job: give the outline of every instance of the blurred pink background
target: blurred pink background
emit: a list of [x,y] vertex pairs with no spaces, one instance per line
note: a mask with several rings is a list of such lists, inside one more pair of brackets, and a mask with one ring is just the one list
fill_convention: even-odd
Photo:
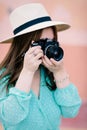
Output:
[[[63,21],[71,25],[71,28],[68,30],[61,32],[58,33],[58,35],[59,41],[65,52],[65,56],[64,59],[65,65],[70,75],[71,81],[77,86],[78,90],[83,102],[83,104],[81,108],[78,116],[74,119],[64,119],[61,128],[66,128],[67,126],[67,130],[71,128],[75,128],[83,130],[87,129],[87,122],[86,124],[87,116],[87,13],[86,15],[87,9],[87,0],[44,0],[4,0],[0,0],[0,41],[7,38],[10,34],[10,36],[13,35],[12,32],[12,30],[9,19],[9,15],[13,9],[23,4],[34,2],[38,3],[39,2],[43,4],[45,6],[52,18],[52,19],[56,20]],[[10,46],[10,42],[9,44],[0,44],[0,62],[2,61],[6,54]]]

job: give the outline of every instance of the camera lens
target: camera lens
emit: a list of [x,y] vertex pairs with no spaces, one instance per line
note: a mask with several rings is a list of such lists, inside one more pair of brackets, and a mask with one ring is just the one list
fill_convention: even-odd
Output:
[[56,46],[50,45],[50,47],[49,45],[47,49],[46,47],[45,54],[49,59],[52,58],[56,60],[57,61],[61,60],[63,57],[63,53],[64,55],[63,49],[59,47],[57,48]]
[[62,48],[60,47],[58,47],[57,53],[56,55],[54,51],[54,59],[57,61],[61,60],[63,58],[64,52]]

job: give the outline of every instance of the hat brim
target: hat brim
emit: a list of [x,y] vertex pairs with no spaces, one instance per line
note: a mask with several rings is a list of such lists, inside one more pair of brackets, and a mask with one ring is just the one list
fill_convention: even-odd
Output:
[[10,37],[2,41],[0,41],[0,43],[12,43],[13,39],[18,36],[31,32],[42,29],[47,27],[56,26],[58,32],[61,31],[63,31],[70,28],[70,25],[67,24],[62,22],[51,21],[47,21],[47,22],[40,23],[32,26],[31,27],[27,27],[27,29],[25,29],[22,31],[13,36]]

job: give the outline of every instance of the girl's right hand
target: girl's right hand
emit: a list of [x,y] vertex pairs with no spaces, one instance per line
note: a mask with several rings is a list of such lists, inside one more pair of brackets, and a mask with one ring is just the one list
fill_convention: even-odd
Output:
[[27,71],[31,72],[35,73],[35,72],[38,68],[39,66],[42,62],[43,52],[41,48],[41,46],[33,46],[35,47],[30,47],[28,51],[25,53],[23,66],[23,70],[26,70],[27,73]]

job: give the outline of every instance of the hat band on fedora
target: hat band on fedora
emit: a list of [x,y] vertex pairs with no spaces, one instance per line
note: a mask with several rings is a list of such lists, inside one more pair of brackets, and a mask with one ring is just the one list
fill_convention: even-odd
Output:
[[44,16],[46,17],[41,17],[27,22],[20,26],[16,28],[13,32],[15,34],[20,33],[18,32],[22,31],[28,27],[29,27],[36,24],[47,21],[51,21],[51,18],[48,16]]

